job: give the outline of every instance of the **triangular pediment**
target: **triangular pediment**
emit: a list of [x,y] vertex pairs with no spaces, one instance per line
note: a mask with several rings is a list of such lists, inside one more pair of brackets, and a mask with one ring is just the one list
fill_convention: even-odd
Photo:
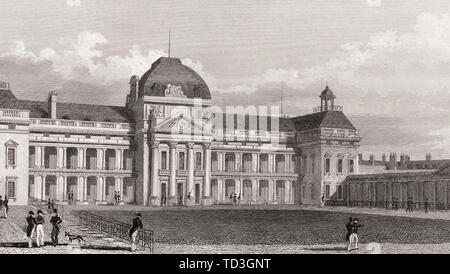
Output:
[[184,113],[179,113],[165,120],[158,124],[154,128],[154,132],[169,133],[184,134],[192,132],[202,134],[203,132],[208,130],[206,126],[202,123],[195,121],[189,116]]
[[5,143],[5,146],[16,147],[18,146],[18,142],[17,144],[14,140],[11,139],[9,140]]

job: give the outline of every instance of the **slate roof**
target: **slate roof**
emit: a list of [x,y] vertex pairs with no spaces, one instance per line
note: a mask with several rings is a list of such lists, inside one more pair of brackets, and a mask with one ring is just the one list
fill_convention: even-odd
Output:
[[[294,125],[291,118],[277,117],[264,116],[237,114],[215,114],[214,122],[216,127],[228,128],[230,129],[237,128],[239,120],[239,127],[241,127],[241,123],[243,123],[242,126],[247,130],[267,130],[271,129],[272,125],[272,120],[278,120],[279,125],[277,131],[288,132],[292,132],[295,130]],[[220,118],[216,115],[222,115],[222,127],[219,123],[220,123]],[[233,121],[234,127],[230,123],[227,127],[227,121]]]
[[354,130],[356,129],[346,116],[344,115],[342,111],[323,111],[319,112],[293,118],[292,118],[295,130],[300,131],[304,131],[314,129],[321,127],[348,129]]
[[210,90],[205,82],[195,71],[181,63],[180,59],[176,58],[161,57],[153,63],[151,68],[141,77],[139,84],[139,96],[147,95],[150,96],[160,96],[165,97],[164,92],[168,84],[180,86],[184,94],[188,98],[194,98],[211,99]]
[[[58,103],[56,108],[57,110],[57,119],[64,119],[68,117],[71,120],[109,121],[112,122],[122,122],[127,123],[133,121],[133,117],[130,111],[126,107],[99,105],[68,103]],[[17,99],[10,90],[0,90],[0,108],[19,109],[30,110],[30,118],[49,118],[48,107],[48,101],[37,101]]]

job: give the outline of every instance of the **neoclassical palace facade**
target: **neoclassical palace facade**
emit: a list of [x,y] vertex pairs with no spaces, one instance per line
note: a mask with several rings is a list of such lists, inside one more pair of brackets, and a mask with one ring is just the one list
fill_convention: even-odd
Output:
[[160,57],[142,77],[132,76],[130,82],[130,90],[124,107],[59,102],[55,92],[50,92],[47,101],[30,101],[16,98],[7,82],[0,85],[0,151],[0,195],[8,196],[11,204],[27,204],[30,198],[55,200],[64,203],[68,201],[68,193],[73,193],[76,204],[112,204],[116,192],[120,193],[122,203],[157,206],[184,205],[211,205],[231,202],[230,197],[236,194],[239,203],[252,204],[301,204],[321,206],[328,199],[344,200],[344,192],[342,183],[348,174],[358,174],[359,132],[342,112],[342,107],[334,105],[334,93],[327,86],[320,95],[321,105],[310,114],[294,117],[287,117],[260,107],[223,111],[213,104],[209,88],[201,77],[177,58]]

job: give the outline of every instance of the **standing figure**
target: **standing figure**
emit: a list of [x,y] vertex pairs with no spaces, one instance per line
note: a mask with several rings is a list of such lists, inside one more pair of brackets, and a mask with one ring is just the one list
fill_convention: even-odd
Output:
[[141,219],[142,215],[140,213],[136,213],[136,217],[133,220],[131,229],[129,231],[129,236],[131,240],[131,250],[133,253],[136,249],[136,237],[138,233],[139,229],[143,229],[143,225]]
[[237,197],[235,192],[233,195],[233,202],[235,206],[237,202]]
[[9,212],[9,205],[8,204],[9,200],[7,196],[5,196],[4,203],[4,204],[6,211],[6,216]]
[[32,246],[32,238],[35,231],[36,223],[36,218],[34,217],[34,213],[33,211],[29,211],[27,218],[26,216],[27,226],[27,230],[26,230],[28,241],[28,247],[31,248]]
[[0,197],[0,218],[6,218],[6,209],[4,205],[4,201],[1,195]]
[[389,198],[387,198],[385,202],[385,209],[388,210],[389,208]]
[[352,222],[353,220],[351,216],[349,219],[349,221],[346,225],[347,232],[345,238],[346,242],[349,242],[350,236],[352,232]]
[[358,233],[358,228],[364,225],[358,223],[358,219],[356,218],[355,218],[352,223],[351,228],[352,226],[352,233],[351,233],[348,247],[348,251],[354,250],[350,248],[353,242],[355,244],[355,248],[353,249],[358,249],[358,241],[359,241],[357,233]]
[[[427,198],[424,204],[424,209],[425,213],[428,213],[428,198]],[[1,195],[0,198],[1,200]]]
[[57,209],[53,209],[53,215],[50,221],[50,222],[52,225],[51,237],[53,246],[56,247],[58,244],[58,238],[60,230],[60,226],[62,222],[62,220],[58,215]]
[[40,209],[39,208],[37,212],[36,223],[36,242],[38,247],[43,246],[44,246],[44,232],[43,225],[45,222],[45,221],[42,210]]

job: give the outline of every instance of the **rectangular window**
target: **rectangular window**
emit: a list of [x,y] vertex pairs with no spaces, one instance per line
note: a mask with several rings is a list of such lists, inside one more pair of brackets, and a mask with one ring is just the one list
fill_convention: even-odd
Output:
[[349,161],[349,173],[353,173],[354,171],[354,161],[355,160],[351,159]]
[[343,159],[338,159],[338,163],[337,170],[338,173],[342,173],[343,167]]
[[178,160],[179,158],[178,166],[178,170],[185,170],[185,152],[179,152],[179,153],[178,156],[179,154]]
[[325,195],[326,199],[329,199],[330,195],[330,185],[326,185],[325,188]]
[[311,173],[314,174],[315,172],[315,156],[311,156]]
[[200,152],[196,152],[196,170],[200,170],[204,169],[201,167],[203,167],[202,162],[202,153]]
[[306,196],[306,186],[304,183],[302,186],[302,198],[305,198]]
[[167,170],[167,151],[161,151],[161,158],[160,160],[161,170]]
[[337,190],[337,198],[338,200],[342,200],[343,198],[343,189],[342,185],[338,185]]
[[330,164],[331,160],[330,158],[326,158],[325,161],[325,173],[330,173]]
[[7,192],[8,198],[16,198],[16,182],[14,181],[8,181],[7,184]]
[[16,149],[14,148],[7,148],[7,162],[8,166],[15,166],[16,164]]

